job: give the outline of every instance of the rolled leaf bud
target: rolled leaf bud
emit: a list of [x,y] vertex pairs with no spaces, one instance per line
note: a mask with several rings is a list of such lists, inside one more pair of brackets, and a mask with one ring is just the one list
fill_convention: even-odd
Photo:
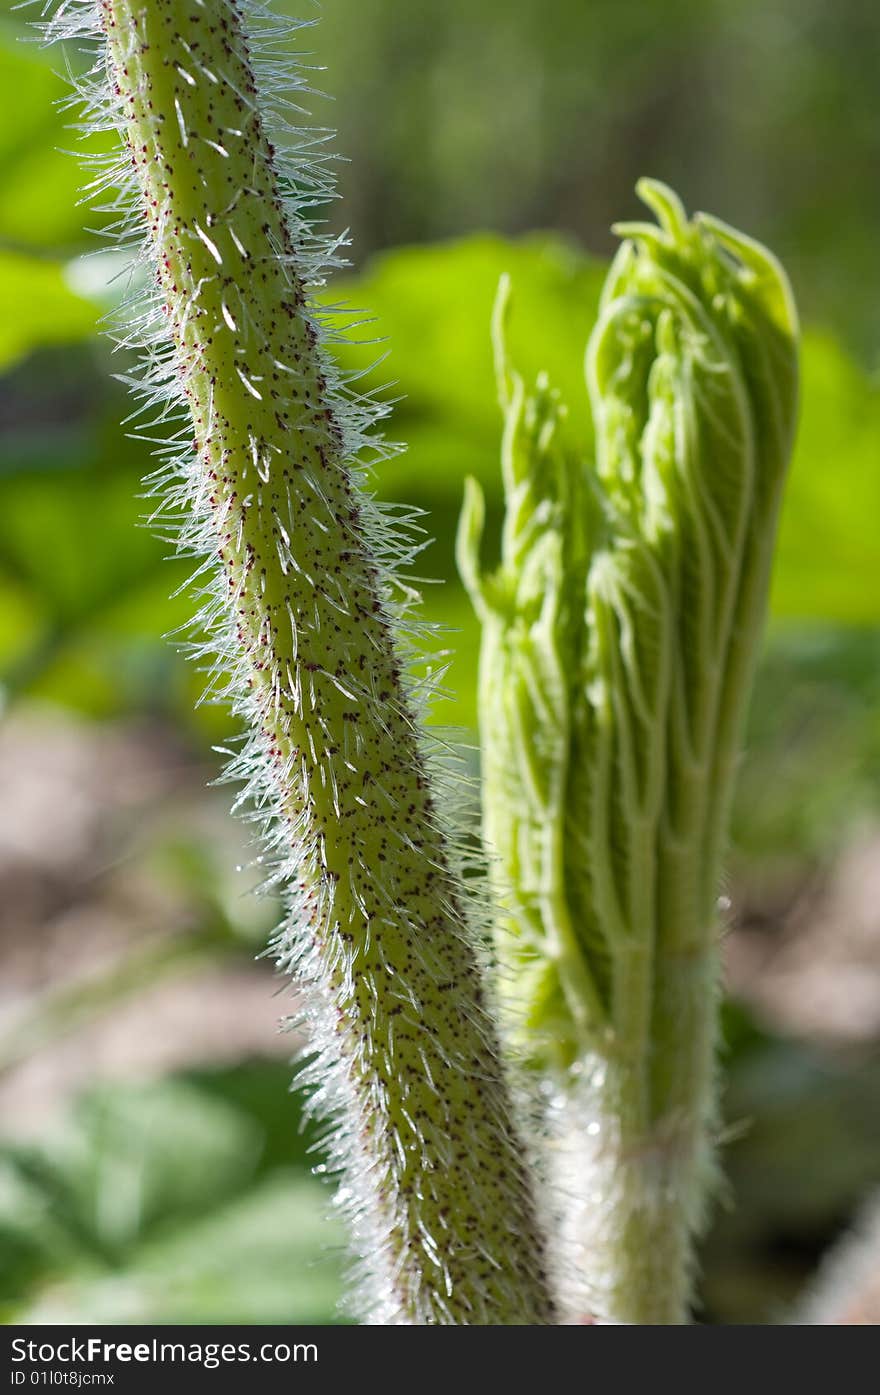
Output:
[[[484,624],[480,685],[484,831],[497,886],[507,908],[497,937],[521,1034],[557,1086],[550,1109],[554,1156],[569,1203],[564,1224],[583,1280],[570,1296],[573,1310],[629,1322],[682,1321],[689,1297],[692,1234],[701,1222],[713,1171],[718,970],[718,892],[737,749],[760,639],[779,501],[792,446],[797,400],[797,320],[786,275],[767,250],[712,218],[688,220],[673,193],[646,180],[638,190],[660,222],[619,227],[625,241],[609,274],[587,355],[587,379],[596,437],[596,464],[584,469],[553,447],[557,411],[543,386],[531,400],[513,391],[505,399],[505,538],[500,569],[486,576],[479,566],[478,500],[471,491],[460,535],[461,568]],[[518,442],[517,485],[511,488],[510,441]]]

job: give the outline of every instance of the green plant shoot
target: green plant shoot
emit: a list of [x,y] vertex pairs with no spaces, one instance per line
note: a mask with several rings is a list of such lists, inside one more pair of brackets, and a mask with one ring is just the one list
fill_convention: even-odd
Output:
[[759,244],[710,217],[688,218],[671,190],[645,179],[638,189],[660,224],[622,224],[623,244],[611,268],[587,352],[586,376],[596,435],[596,463],[580,461],[559,429],[563,408],[543,378],[529,394],[505,357],[506,287],[502,291],[494,332],[505,427],[502,460],[506,506],[500,567],[486,573],[479,558],[484,513],[479,488],[470,481],[459,536],[459,565],[483,624],[479,695],[485,842],[503,913],[496,936],[510,1028],[536,1067],[548,1073],[550,1154],[562,1188],[564,1243],[573,1266],[569,1309],[620,1322],[683,1322],[691,1293],[693,1236],[702,1222],[712,1181],[718,1113],[715,1076],[719,981],[719,889],[738,744],[760,640],[780,495],[792,447],[797,401],[797,319],[787,279],[778,262]]

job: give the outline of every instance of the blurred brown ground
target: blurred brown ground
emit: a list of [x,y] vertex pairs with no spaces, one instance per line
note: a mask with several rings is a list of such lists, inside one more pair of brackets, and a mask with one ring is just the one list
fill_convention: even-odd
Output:
[[[231,870],[247,861],[246,829],[228,816],[229,790],[206,787],[212,772],[194,760],[162,725],[85,722],[51,708],[19,708],[0,731],[0,928],[4,969],[0,1005],[0,1118],[6,1139],[40,1137],[83,1091],[103,1082],[154,1080],[183,1069],[291,1057],[294,1042],[279,1028],[294,999],[260,954],[278,906],[246,894],[257,873]],[[730,1192],[708,1239],[704,1256],[707,1315],[713,1321],[779,1320],[799,1298],[827,1244],[848,1226],[880,1172],[880,829],[865,826],[825,873],[806,872],[780,889],[734,884],[725,950],[728,990],[756,1042],[728,1050],[725,1114],[733,1139],[723,1147]]]

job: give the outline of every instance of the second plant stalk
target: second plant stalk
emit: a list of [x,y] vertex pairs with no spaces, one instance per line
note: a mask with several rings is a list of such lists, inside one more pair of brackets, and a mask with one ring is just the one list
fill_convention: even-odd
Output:
[[508,1028],[542,1083],[551,1174],[558,1185],[561,1270],[568,1317],[645,1324],[686,1322],[691,1300],[694,1242],[704,1220],[716,1170],[720,878],[738,745],[762,630],[779,503],[793,440],[797,397],[797,318],[786,274],[766,249],[712,218],[688,220],[677,198],[661,184],[643,180],[638,190],[659,221],[621,227],[625,240],[609,274],[587,355],[587,381],[596,435],[595,463],[588,465],[568,437],[563,406],[543,376],[529,393],[505,353],[506,287],[501,290],[494,333],[504,431],[502,460],[505,506],[500,566],[488,572],[480,565],[483,495],[470,481],[459,536],[459,565],[483,625],[479,694],[485,840],[501,915],[496,939]]

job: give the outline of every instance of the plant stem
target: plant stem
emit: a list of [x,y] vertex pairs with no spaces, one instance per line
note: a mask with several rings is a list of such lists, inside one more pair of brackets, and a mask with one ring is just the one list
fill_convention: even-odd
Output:
[[[573,1271],[566,1295],[566,1312],[573,1317],[599,1316],[602,1320],[636,1325],[679,1324],[688,1322],[693,1274],[692,1236],[699,1223],[712,1164],[705,1119],[700,1119],[699,1104],[711,1117],[713,1058],[711,1034],[700,1054],[706,1068],[701,1082],[694,1081],[695,1042],[689,1031],[698,1025],[691,1017],[674,1042],[668,1035],[664,1047],[678,1058],[667,1065],[669,1113],[646,1118],[641,1099],[647,1083],[637,1065],[598,1053],[579,1062],[579,1078],[569,1078],[552,1101],[548,1116],[555,1180],[567,1202],[563,1215],[562,1245]],[[716,1011],[699,1008],[700,1028],[712,1030]]]
[[[308,980],[313,1082],[320,1102],[339,1123],[332,1147],[366,1279],[360,1307],[370,1321],[412,1323],[545,1323],[553,1320],[535,1203],[484,993],[480,959],[464,888],[453,865],[395,635],[388,578],[379,557],[384,520],[358,488],[355,475],[364,415],[336,381],[306,289],[314,271],[309,228],[282,200],[277,158],[261,118],[267,95],[258,84],[238,0],[99,0],[112,93],[109,115],[127,144],[171,353],[148,362],[144,388],[156,403],[181,394],[191,419],[195,453],[172,463],[171,499],[185,511],[182,545],[214,560],[205,613],[215,665],[254,734],[235,767],[266,818],[289,893],[290,919],[277,944],[279,958]],[[322,193],[321,174],[294,153],[294,187]]]

